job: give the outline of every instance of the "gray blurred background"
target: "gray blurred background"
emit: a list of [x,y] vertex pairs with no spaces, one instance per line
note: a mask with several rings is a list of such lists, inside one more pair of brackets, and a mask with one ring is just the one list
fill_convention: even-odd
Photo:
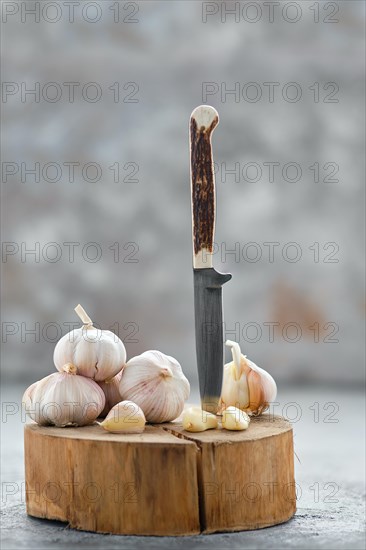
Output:
[[[363,378],[363,343],[365,304],[363,280],[364,113],[363,2],[311,3],[282,3],[273,10],[273,23],[268,8],[241,1],[239,13],[229,15],[236,3],[162,2],[117,3],[107,2],[81,2],[70,23],[70,9],[61,2],[41,2],[39,21],[17,2],[8,2],[3,27],[3,175],[2,179],[3,301],[3,380],[31,382],[53,371],[52,353],[56,340],[68,331],[67,323],[78,323],[73,308],[80,302],[98,326],[114,329],[125,342],[129,358],[148,349],[158,349],[177,358],[194,387],[197,383],[194,342],[191,225],[189,177],[188,122],[192,109],[202,103],[212,104],[220,113],[220,123],[212,140],[217,168],[217,215],[215,268],[233,273],[233,280],[224,287],[225,336],[240,341],[243,352],[282,383],[358,384]],[[26,172],[35,168],[39,162],[39,177]],[[69,175],[70,163],[74,161],[74,182]],[[35,2],[23,2],[30,11]],[[73,81],[74,101],[69,96]],[[36,96],[25,92],[35,88]],[[271,177],[269,163],[275,163]]]

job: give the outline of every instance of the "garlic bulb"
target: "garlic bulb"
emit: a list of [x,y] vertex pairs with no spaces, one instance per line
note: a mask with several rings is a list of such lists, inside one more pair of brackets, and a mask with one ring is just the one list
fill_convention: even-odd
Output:
[[225,365],[224,369],[223,384],[220,402],[220,411],[232,405],[253,415],[258,415],[265,411],[276,397],[277,391],[276,383],[270,374],[242,355],[238,343],[227,340],[226,345],[232,349],[233,361]]
[[31,385],[25,392],[22,400],[26,413],[36,422],[40,425],[54,425],[59,427],[72,426],[81,426],[92,424],[100,414],[105,405],[105,397],[103,391],[93,380],[76,375],[76,368],[70,364],[65,364],[62,372],[52,374]]
[[178,417],[183,410],[185,401],[188,397],[190,392],[190,385],[183,373],[180,364],[173,358],[158,351],[152,350],[130,359],[123,371],[119,387],[122,398],[132,401],[141,407],[148,422],[160,423],[173,420]]
[[209,429],[213,429],[218,427],[218,421],[216,416],[203,410],[199,407],[190,407],[184,411],[182,423],[184,430],[191,432],[200,432],[205,431]]
[[126,360],[126,351],[123,343],[115,334],[108,330],[102,330],[94,328],[92,322],[82,307],[79,305],[74,309],[84,323],[83,327],[73,330],[69,333],[63,336],[56,345],[54,352],[54,362],[57,369],[61,371],[64,364],[71,363],[77,368],[77,374],[94,379],[96,381],[103,381],[111,379],[123,368]]
[[140,407],[131,401],[126,400],[115,405],[110,411],[104,421],[99,424],[106,430],[113,433],[141,433],[144,431],[146,420],[143,412]]
[[244,430],[248,428],[250,422],[250,418],[247,413],[233,406],[230,406],[224,410],[222,414],[222,427],[227,430],[232,430],[237,431]]
[[121,396],[119,390],[119,385],[123,369],[109,381],[101,382],[96,382],[100,386],[104,393],[106,401],[105,406],[100,416],[105,417],[108,413],[115,405],[121,401]]

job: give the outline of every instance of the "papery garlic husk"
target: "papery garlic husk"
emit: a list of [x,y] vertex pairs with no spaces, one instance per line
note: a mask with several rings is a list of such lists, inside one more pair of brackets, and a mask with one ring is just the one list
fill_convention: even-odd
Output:
[[81,426],[92,424],[101,413],[105,405],[105,397],[102,389],[91,379],[76,375],[74,366],[66,363],[62,372],[52,374],[31,385],[24,393],[22,401],[26,412],[32,420],[42,426],[53,425],[58,427],[75,426]]
[[203,410],[199,407],[189,407],[184,411],[182,419],[182,425],[184,430],[191,432],[200,432],[205,431],[210,429],[214,429],[218,427],[218,421],[216,416]]
[[222,427],[227,430],[238,431],[244,430],[248,428],[250,422],[250,418],[247,413],[233,406],[228,406],[222,413]]
[[148,422],[159,423],[173,420],[179,416],[183,410],[185,400],[189,397],[190,389],[190,384],[184,375],[181,367],[177,360],[156,350],[150,350],[128,361],[123,371],[119,387],[121,396],[125,400],[130,400],[139,405],[143,411]]
[[71,363],[76,367],[78,376],[80,375],[91,378],[96,381],[103,381],[112,379],[124,367],[126,360],[126,351],[123,343],[116,334],[108,330],[101,330],[94,327],[91,320],[82,307],[79,305],[74,309],[84,324],[81,328],[73,330],[62,337],[56,345],[54,352],[54,362],[57,369],[61,371],[64,364]]
[[240,348],[238,343],[228,340],[225,345],[231,347],[233,356],[233,361],[225,365],[224,370],[222,391],[220,401],[220,412],[230,406],[236,407],[252,415],[259,415],[268,409],[270,402],[273,402],[277,394],[277,389],[276,384],[272,376],[267,372],[258,366],[241,353]]
[[125,400],[115,405],[109,412],[104,421],[99,424],[106,430],[113,433],[140,433],[144,432],[146,420],[143,412],[139,406],[131,401]]
[[121,397],[119,389],[119,384],[121,379],[123,368],[120,372],[109,381],[101,382],[96,382],[100,386],[104,393],[106,401],[105,406],[103,410],[100,415],[101,417],[105,417],[108,413],[117,403],[121,402]]
[[22,403],[24,407],[24,409],[26,413],[31,410],[32,410],[32,403],[34,392],[38,383],[38,381],[29,386],[25,391],[22,398]]

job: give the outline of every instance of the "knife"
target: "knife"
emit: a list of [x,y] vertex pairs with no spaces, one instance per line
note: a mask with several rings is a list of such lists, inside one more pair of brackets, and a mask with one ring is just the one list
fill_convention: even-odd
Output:
[[212,257],[213,253],[215,222],[215,183],[211,139],[212,133],[219,121],[218,113],[212,106],[201,105],[192,112],[190,120],[190,135],[192,222],[193,253],[194,295],[196,351],[200,393],[202,410],[217,414],[222,385],[224,361],[223,336],[222,285],[232,278],[231,274],[223,274],[216,271],[213,267]]

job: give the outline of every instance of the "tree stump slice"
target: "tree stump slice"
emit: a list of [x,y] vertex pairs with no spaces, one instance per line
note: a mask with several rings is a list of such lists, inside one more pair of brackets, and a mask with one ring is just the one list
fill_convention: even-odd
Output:
[[292,517],[296,509],[292,426],[280,416],[264,415],[253,419],[247,431],[234,432],[220,429],[197,433],[186,432],[179,421],[158,425],[147,425],[143,434],[110,434],[98,425],[76,428],[41,427],[34,423],[25,425],[25,461],[27,513],[32,516],[68,522],[70,527],[93,532],[136,535],[181,535],[257,529],[285,522]]

